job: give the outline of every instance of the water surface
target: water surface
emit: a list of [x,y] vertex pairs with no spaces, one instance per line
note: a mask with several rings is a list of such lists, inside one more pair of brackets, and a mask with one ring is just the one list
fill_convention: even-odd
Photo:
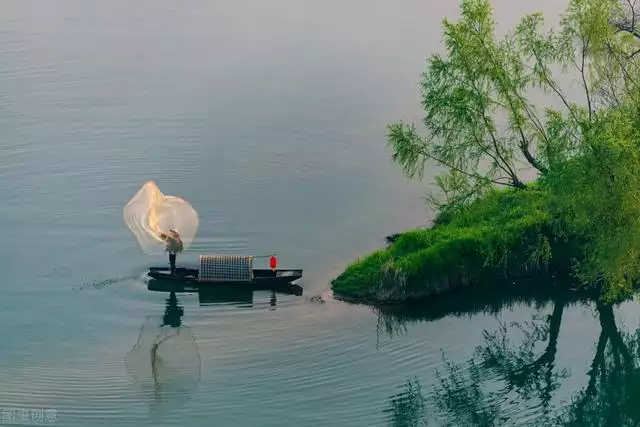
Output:
[[[535,315],[553,314],[556,300],[546,296],[537,308],[528,296],[511,303],[499,295],[475,308],[475,297],[457,297],[447,304],[404,313],[409,325],[367,308],[332,300],[328,283],[350,261],[383,244],[384,235],[428,223],[431,216],[421,198],[426,187],[405,181],[385,146],[385,125],[421,117],[417,84],[427,55],[441,49],[440,18],[456,14],[456,2],[419,1],[383,2],[190,2],[186,5],[166,1],[112,2],[9,0],[0,4],[0,229],[4,243],[0,257],[5,280],[1,281],[0,409],[54,409],[58,425],[142,425],[335,426],[414,425],[423,417],[435,426],[486,407],[499,407],[498,423],[514,424],[549,417],[586,385],[605,318],[607,343],[619,343],[617,331],[637,329],[637,311],[631,303],[616,309],[616,328],[589,303],[566,302],[553,356],[553,369],[571,370],[546,396],[503,389],[510,370],[484,370],[483,385],[496,393],[454,401],[454,411],[443,405],[436,370],[446,373],[446,360],[466,368],[478,346],[487,345],[484,333],[500,333],[500,322],[528,322]],[[147,267],[167,260],[142,254],[122,220],[122,207],[147,179],[154,179],[164,192],[188,199],[201,214],[198,241],[179,261],[196,260],[199,253],[277,253],[283,267],[304,267],[303,296],[257,293],[214,304],[203,303],[197,294],[179,294],[171,306],[182,305],[181,335],[159,351],[165,367],[128,358],[140,337],[169,337],[161,326],[169,295],[147,291],[143,275]],[[535,3],[496,1],[501,28],[514,23],[522,12],[539,10],[554,14],[564,6],[549,0]],[[508,348],[527,348],[511,324]],[[545,352],[549,342],[541,334],[529,360]],[[478,402],[476,408],[461,407],[463,401]],[[597,390],[618,390],[612,384]]]

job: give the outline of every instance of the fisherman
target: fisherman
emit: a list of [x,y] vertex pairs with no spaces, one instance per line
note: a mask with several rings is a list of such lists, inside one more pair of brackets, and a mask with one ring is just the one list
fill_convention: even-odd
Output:
[[160,238],[166,242],[165,252],[169,252],[169,260],[171,268],[171,273],[174,274],[176,267],[176,255],[184,250],[183,243],[180,237],[179,233],[172,229],[171,228],[167,234],[164,233],[160,234]]

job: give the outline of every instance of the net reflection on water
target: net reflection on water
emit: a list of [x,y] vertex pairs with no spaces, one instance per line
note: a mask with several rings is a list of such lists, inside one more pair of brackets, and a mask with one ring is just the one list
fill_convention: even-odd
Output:
[[125,356],[125,360],[128,373],[148,400],[149,404],[149,415],[153,418],[159,417],[184,405],[191,395],[198,387],[201,377],[201,360],[196,339],[190,328],[182,323],[183,309],[179,304],[173,291],[167,300],[164,316],[148,316],[141,328],[137,342]]

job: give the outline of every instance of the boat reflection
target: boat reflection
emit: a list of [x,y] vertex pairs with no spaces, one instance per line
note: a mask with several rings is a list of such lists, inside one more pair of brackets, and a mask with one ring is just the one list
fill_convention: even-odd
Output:
[[199,298],[199,302],[200,306],[205,306],[226,304],[231,305],[238,305],[242,307],[252,307],[254,303],[254,296],[255,292],[266,291],[270,291],[269,305],[276,308],[277,302],[277,294],[300,296],[303,294],[303,288],[295,284],[289,284],[273,287],[249,287],[233,285],[208,285],[204,286],[177,284],[174,282],[164,281],[151,278],[148,283],[147,287],[148,291],[192,294],[197,293]]

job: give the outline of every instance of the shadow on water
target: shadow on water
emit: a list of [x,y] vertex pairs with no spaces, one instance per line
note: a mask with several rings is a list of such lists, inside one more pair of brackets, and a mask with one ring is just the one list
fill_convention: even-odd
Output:
[[[453,363],[443,355],[445,370],[436,372],[437,381],[425,398],[417,380],[407,382],[403,400],[396,395],[390,398],[388,413],[391,425],[400,426],[426,425],[423,402],[429,402],[434,409],[433,415],[441,425],[493,426],[514,424],[513,415],[526,407],[536,411],[532,425],[589,426],[615,426],[640,425],[640,407],[637,403],[640,398],[640,328],[630,335],[620,331],[614,318],[614,306],[596,302],[591,294],[569,290],[567,286],[552,283],[541,286],[529,284],[497,288],[455,293],[405,308],[378,308],[378,327],[391,336],[406,332],[409,325],[417,322],[434,320],[447,316],[462,316],[482,313],[497,314],[504,309],[520,304],[536,308],[529,322],[500,322],[496,331],[483,330],[483,342],[477,346],[472,357],[461,364]],[[565,402],[553,404],[556,392],[569,376],[568,370],[558,368],[556,361],[559,336],[565,310],[574,303],[595,307],[600,328],[598,336],[586,337],[596,342],[585,384]],[[550,305],[550,314],[542,315],[541,309]]]

